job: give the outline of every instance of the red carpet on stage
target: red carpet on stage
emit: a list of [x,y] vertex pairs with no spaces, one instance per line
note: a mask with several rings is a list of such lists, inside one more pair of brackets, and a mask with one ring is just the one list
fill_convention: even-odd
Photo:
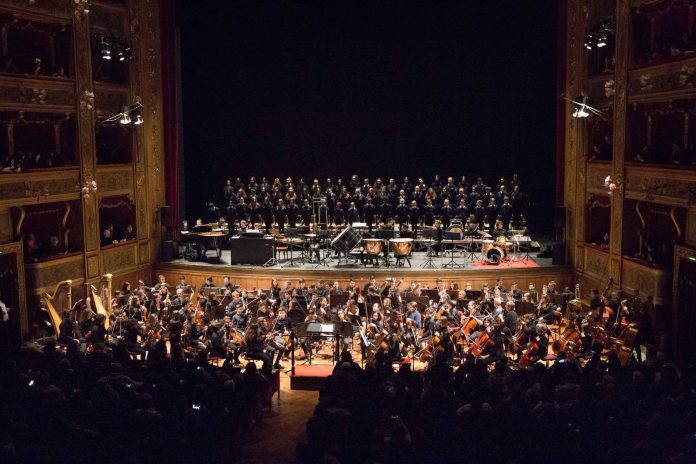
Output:
[[485,260],[476,260],[472,263],[477,267],[482,268],[499,268],[503,269],[508,268],[535,268],[540,267],[534,260],[530,259],[526,261],[505,261],[499,264],[495,265],[489,263]]
[[330,376],[332,373],[334,366],[330,364],[328,365],[296,365],[294,369],[294,374],[290,375],[291,387],[292,390],[320,390],[323,388],[326,378]]

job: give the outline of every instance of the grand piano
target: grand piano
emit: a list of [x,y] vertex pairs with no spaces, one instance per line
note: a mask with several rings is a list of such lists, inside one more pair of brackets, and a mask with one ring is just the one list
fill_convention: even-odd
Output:
[[219,262],[225,242],[227,236],[226,231],[217,224],[207,224],[194,226],[191,231],[180,230],[180,239],[181,243],[186,245],[186,249],[185,258],[190,261],[196,260],[203,261],[207,261],[207,252],[210,250],[216,250],[215,260]]

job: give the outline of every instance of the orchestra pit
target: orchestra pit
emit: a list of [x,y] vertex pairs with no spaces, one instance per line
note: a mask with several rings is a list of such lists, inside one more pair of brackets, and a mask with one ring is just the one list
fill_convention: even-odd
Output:
[[5,463],[441,463],[695,463],[696,453],[696,2],[683,0],[564,0],[540,2],[219,2],[208,0],[0,0],[0,462]]

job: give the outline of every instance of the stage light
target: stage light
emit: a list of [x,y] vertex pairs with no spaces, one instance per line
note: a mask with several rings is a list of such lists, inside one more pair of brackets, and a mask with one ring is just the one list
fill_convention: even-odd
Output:
[[123,109],[121,116],[120,121],[121,124],[126,125],[131,123],[131,119],[129,115],[130,110],[128,106],[124,106]]
[[597,47],[600,48],[605,47],[607,44],[608,32],[606,28],[604,28],[599,32],[597,40]]
[[124,61],[125,59],[125,58],[123,50],[118,50],[118,53],[119,61]]
[[141,107],[137,107],[132,110],[133,116],[133,124],[136,125],[141,125],[144,121],[144,120],[141,113]]
[[584,106],[576,107],[572,114],[572,117],[579,118],[585,118],[589,116],[590,114],[589,112],[585,110]]
[[111,48],[106,38],[102,37],[101,40],[101,55],[102,59],[107,60],[111,60]]
[[586,49],[591,50],[593,47],[593,43],[595,39],[594,34],[591,33],[586,35],[586,40],[585,38],[584,46]]

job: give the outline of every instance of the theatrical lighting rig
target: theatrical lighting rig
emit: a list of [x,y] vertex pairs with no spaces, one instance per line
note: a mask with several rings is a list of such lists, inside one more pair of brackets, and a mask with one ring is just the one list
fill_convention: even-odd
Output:
[[139,101],[134,104],[129,106],[128,105],[124,105],[121,112],[110,116],[106,119],[102,120],[100,124],[110,124],[118,122],[122,125],[128,125],[132,124],[136,126],[141,125],[144,121],[142,110],[143,106]]
[[602,116],[602,112],[595,108],[587,104],[588,96],[583,96],[582,102],[577,101],[569,98],[562,94],[560,97],[576,105],[572,113],[572,117],[577,118],[586,118],[593,114],[597,116]]
[[99,54],[103,60],[111,61],[112,60],[121,62],[128,61],[133,61],[134,58],[130,47],[122,40],[101,35],[98,36]]
[[587,34],[584,43],[584,47],[589,50],[591,50],[595,47],[600,48],[607,46],[609,39],[613,32],[610,21],[607,21],[599,26],[599,29],[594,31]]

